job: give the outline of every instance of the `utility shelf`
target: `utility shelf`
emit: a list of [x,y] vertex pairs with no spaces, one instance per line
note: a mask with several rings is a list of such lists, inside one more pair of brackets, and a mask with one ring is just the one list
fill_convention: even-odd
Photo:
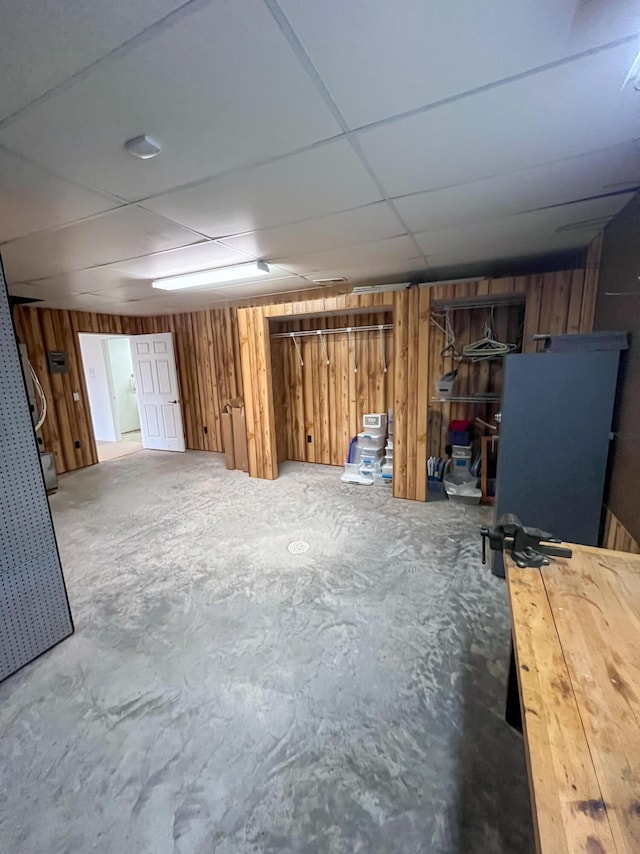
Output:
[[457,396],[453,396],[445,398],[434,397],[430,398],[432,403],[454,403],[459,402],[472,403],[476,403],[499,402],[502,396],[498,394],[476,394],[478,395]]

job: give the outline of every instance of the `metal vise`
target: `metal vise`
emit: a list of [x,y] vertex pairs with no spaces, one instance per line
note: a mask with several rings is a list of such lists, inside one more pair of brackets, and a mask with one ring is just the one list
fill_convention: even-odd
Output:
[[491,550],[502,552],[506,550],[510,552],[518,567],[523,568],[529,567],[534,568],[549,565],[549,557],[557,557],[572,558],[572,553],[571,549],[548,544],[556,544],[561,542],[549,533],[536,528],[523,526],[518,517],[513,514],[504,514],[494,527],[483,526],[480,530],[482,538],[482,563],[486,564],[486,542],[488,538]]

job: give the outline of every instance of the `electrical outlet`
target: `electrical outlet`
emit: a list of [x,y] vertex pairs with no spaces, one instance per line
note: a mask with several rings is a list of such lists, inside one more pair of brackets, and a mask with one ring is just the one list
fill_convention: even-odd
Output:
[[307,435],[307,441],[308,443],[312,443],[312,437],[311,435]]
[[204,434],[206,434],[208,433],[208,429],[207,426],[203,426],[203,430]]
[[80,441],[76,440],[74,442],[74,446],[76,449],[80,449],[81,445]]
[[74,392],[73,395],[73,400],[77,402],[78,401],[80,401],[80,396],[79,392]]

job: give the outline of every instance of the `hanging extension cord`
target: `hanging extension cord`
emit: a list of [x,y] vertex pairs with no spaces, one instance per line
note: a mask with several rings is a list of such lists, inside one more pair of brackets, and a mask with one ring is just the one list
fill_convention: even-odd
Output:
[[33,367],[29,360],[28,363],[33,382],[40,400],[40,414],[37,422],[34,428],[36,432],[40,430],[46,420],[47,414],[47,402],[41,384]]

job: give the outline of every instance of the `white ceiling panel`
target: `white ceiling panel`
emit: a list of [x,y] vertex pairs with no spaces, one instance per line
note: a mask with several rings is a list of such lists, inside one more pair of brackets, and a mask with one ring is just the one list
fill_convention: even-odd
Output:
[[482,219],[490,219],[518,213],[549,205],[555,205],[600,194],[618,192],[622,189],[640,185],[640,152],[636,143],[633,142],[567,160],[557,161],[528,169],[447,188],[395,199],[394,203],[410,229],[415,232],[460,225]]
[[384,201],[369,206],[324,217],[225,239],[225,244],[242,250],[260,258],[284,257],[299,253],[318,251],[395,236],[404,233],[405,229],[389,206]]
[[8,291],[10,295],[34,299],[39,299],[40,297],[37,286],[29,283],[13,283],[11,284],[7,283]]
[[57,226],[117,207],[120,203],[101,194],[89,191],[58,179],[26,163],[18,157],[0,148],[0,243],[8,241],[40,230]]
[[[143,198],[179,185],[288,152],[341,132],[339,127],[261,0],[220,0],[183,17],[115,60],[102,63],[89,75],[39,105],[30,108],[0,131],[0,141],[64,176],[130,200]],[[146,132],[159,141],[164,149],[157,158],[144,162],[133,157],[122,148],[125,140]]]
[[82,222],[55,230],[36,234],[5,244],[1,249],[8,281],[28,281],[51,276],[61,273],[116,261],[195,242],[202,239],[192,232],[138,207],[132,206],[116,210]]
[[27,284],[31,287],[36,288],[39,296],[46,296],[50,298],[55,298],[69,295],[93,292],[97,293],[121,287],[129,282],[133,283],[138,281],[124,274],[106,267],[97,267],[84,270],[80,270],[40,279]]
[[329,268],[338,268],[342,265],[352,268],[356,268],[360,265],[380,264],[381,269],[386,269],[386,265],[405,259],[414,259],[418,254],[414,242],[407,236],[398,236],[374,242],[347,247],[286,259],[278,259],[278,263],[284,268],[298,274],[305,275]]
[[234,175],[223,176],[195,187],[167,194],[146,202],[145,207],[212,237],[224,237],[319,216],[379,201],[380,195],[373,182],[347,142],[340,140]]
[[300,291],[311,289],[317,287],[312,283],[301,277],[291,277],[284,279],[274,280],[267,282],[257,282],[252,284],[248,283],[236,286],[230,286],[226,288],[219,288],[210,292],[218,297],[222,297],[226,300],[230,300],[240,299]]
[[0,29],[0,118],[12,113],[95,61],[179,7],[186,0],[145,0],[133,3],[106,3],[98,0],[57,0],[22,0],[22,2],[3,3],[2,25]]
[[98,294],[86,293],[87,294],[70,295],[53,299],[48,299],[42,305],[42,307],[80,311],[94,311],[103,313],[118,314],[114,303],[108,299]]
[[433,0],[322,0],[280,0],[280,3],[351,128],[425,105],[640,31],[639,8],[635,0],[539,0],[532,2],[508,0],[456,0],[455,4]]
[[251,260],[246,254],[213,241],[201,243],[114,264],[113,268],[133,276],[152,279],[223,266],[245,263]]
[[637,106],[637,94],[631,86],[620,92],[621,84],[637,50],[635,43],[596,54],[580,60],[417,115],[361,132],[358,137],[367,158],[389,194],[394,196],[453,185],[611,146],[635,139],[640,129]]
[[527,251],[544,253],[566,248],[585,246],[622,207],[632,198],[633,193],[621,196],[599,199],[542,211],[535,211],[492,220],[482,220],[466,225],[424,232],[416,235],[417,242],[428,257],[431,267],[441,255],[456,256],[465,261],[488,258],[509,258]]

